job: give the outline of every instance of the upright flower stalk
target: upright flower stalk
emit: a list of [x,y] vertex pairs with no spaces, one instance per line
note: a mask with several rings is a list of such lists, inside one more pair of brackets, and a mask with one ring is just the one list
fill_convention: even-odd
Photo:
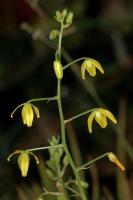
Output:
[[[83,200],[87,200],[87,199],[84,192],[83,188],[81,184],[81,180],[79,174],[79,172],[78,172],[71,156],[66,143],[65,130],[65,122],[63,113],[61,97],[61,79],[58,78],[57,89],[57,94],[58,100],[57,98],[59,113],[60,117],[61,133],[62,145],[63,143],[64,150],[68,159],[70,165],[73,170],[74,174],[76,178],[77,184],[79,188],[79,190],[81,197]],[[61,48],[63,32],[64,27],[63,26],[64,18],[62,18],[61,25],[61,27],[59,33],[58,48],[56,52],[55,57],[58,56],[58,59],[61,63]]]
[[[63,146],[70,165],[74,173],[77,183],[77,184],[79,188],[80,195],[83,200],[87,200],[87,199],[82,186],[81,183],[80,175],[79,174],[71,156],[66,143],[65,130],[65,122],[63,113],[61,97],[61,79],[58,79],[57,88],[57,98],[58,96],[57,100],[59,113],[60,118],[61,132],[61,137]],[[58,56],[58,59],[61,63],[61,48],[63,32],[64,26],[63,28],[64,17],[61,22],[61,25],[59,33],[58,47],[56,52],[55,57]]]
[[[12,156],[19,153],[18,160],[18,165],[20,169],[22,176],[26,178],[29,168],[30,160],[30,156],[33,156],[38,165],[39,161],[35,154],[31,152],[35,151],[48,149],[50,154],[55,156],[57,162],[53,166],[53,159],[51,164],[47,162],[49,174],[53,179],[51,180],[58,180],[58,184],[56,184],[58,192],[49,192],[46,190],[41,196],[41,200],[44,195],[50,194],[53,195],[60,195],[57,199],[69,200],[69,195],[68,197],[67,189],[74,194],[79,195],[82,200],[86,200],[88,199],[85,194],[83,187],[83,182],[80,177],[80,170],[86,169],[90,167],[93,163],[107,156],[108,156],[109,161],[113,162],[117,166],[124,172],[125,168],[113,152],[108,152],[86,163],[79,167],[76,166],[72,158],[67,145],[66,141],[65,128],[66,124],[82,116],[89,114],[87,122],[89,132],[92,133],[92,125],[94,120],[99,124],[101,128],[106,128],[107,124],[107,118],[111,120],[116,125],[117,121],[113,114],[109,110],[102,108],[95,108],[85,111],[65,120],[64,117],[62,105],[61,90],[61,81],[63,77],[64,70],[75,63],[82,61],[81,70],[81,76],[84,81],[85,77],[86,70],[90,76],[94,77],[98,69],[103,75],[104,71],[100,63],[93,59],[86,57],[79,58],[69,63],[62,67],[61,56],[62,41],[63,33],[64,29],[70,26],[72,22],[73,18],[73,13],[69,12],[65,9],[61,12],[57,10],[55,18],[60,24],[60,29],[58,30],[56,29],[50,32],[49,38],[52,40],[58,37],[58,44],[57,49],[55,53],[55,59],[53,63],[53,67],[57,81],[57,92],[56,96],[50,97],[32,99],[19,105],[19,106],[12,111],[11,117],[13,118],[14,114],[18,109],[22,107],[22,111],[21,112],[23,123],[29,127],[31,127],[33,122],[34,116],[38,118],[40,117],[40,113],[38,108],[32,102],[41,101],[52,101],[56,100],[58,107],[59,116],[60,120],[61,136],[61,144],[58,144],[54,138],[54,143],[50,142],[51,145],[47,147],[41,147],[25,150],[18,150],[9,155],[7,159],[9,161]],[[64,183],[63,178],[65,170],[68,165],[70,165],[73,171],[76,180],[73,180],[76,184],[78,188],[78,192],[72,188],[68,186],[69,181]],[[56,164],[57,178],[53,172],[53,168]],[[63,160],[63,170],[61,167],[60,158]],[[60,157],[54,155],[54,154],[58,155],[57,148],[59,151]],[[65,151],[65,159],[62,159],[62,156]]]

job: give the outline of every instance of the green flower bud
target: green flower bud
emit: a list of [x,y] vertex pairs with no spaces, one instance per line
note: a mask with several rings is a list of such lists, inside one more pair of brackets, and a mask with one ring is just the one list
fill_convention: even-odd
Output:
[[62,15],[60,11],[58,9],[56,12],[56,16],[55,17],[58,22],[61,22],[62,18]]
[[63,163],[65,167],[66,166],[67,167],[69,163],[67,156],[65,155],[63,159]]
[[62,16],[65,17],[66,17],[67,13],[67,9],[63,9],[62,12]]
[[85,181],[81,181],[81,185],[85,188],[87,188],[88,187],[88,183]]
[[66,24],[71,24],[73,19],[73,12],[69,12],[66,18]]
[[59,60],[55,60],[57,61],[54,61],[53,66],[54,64],[54,71],[57,78],[58,79],[62,79],[63,77],[63,68],[61,62]]
[[49,35],[49,38],[52,40],[54,40],[57,36],[59,32],[59,31],[55,29],[56,30],[52,30]]

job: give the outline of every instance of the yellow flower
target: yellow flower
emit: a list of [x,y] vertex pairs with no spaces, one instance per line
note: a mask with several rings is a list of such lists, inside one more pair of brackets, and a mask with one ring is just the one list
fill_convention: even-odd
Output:
[[30,156],[28,155],[32,155],[36,161],[36,165],[37,163],[38,165],[39,161],[36,155],[29,151],[20,150],[16,150],[16,151],[9,155],[7,159],[7,161],[10,161],[11,157],[16,154],[20,154],[18,157],[18,163],[22,176],[22,177],[26,177],[28,172],[30,161]]
[[81,73],[82,79],[85,79],[85,70],[87,70],[90,75],[90,76],[94,77],[96,74],[96,69],[98,69],[103,75],[104,71],[104,70],[100,64],[100,63],[93,59],[89,58],[87,59],[85,59],[81,66]]
[[123,165],[118,159],[114,153],[110,152],[108,154],[108,159],[112,162],[116,164],[122,171],[125,171],[125,167]]
[[102,128],[105,128],[107,125],[107,117],[114,123],[115,123],[116,125],[117,121],[113,114],[109,111],[105,109],[101,108],[96,108],[98,109],[94,109],[94,111],[91,111],[93,112],[89,115],[87,123],[88,123],[88,128],[90,133],[92,133],[92,124],[94,117],[96,121]]
[[31,127],[33,122],[34,115],[34,111],[38,119],[40,117],[39,110],[37,107],[32,104],[28,102],[26,102],[23,106],[21,113],[23,122],[23,124],[25,124],[29,127]]

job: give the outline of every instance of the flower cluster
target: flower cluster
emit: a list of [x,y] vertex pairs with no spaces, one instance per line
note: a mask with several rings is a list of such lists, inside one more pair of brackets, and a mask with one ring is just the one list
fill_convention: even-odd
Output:
[[[49,39],[54,40],[57,36],[59,39],[57,52],[56,50],[55,55],[55,59],[53,63],[53,66],[56,78],[58,79],[57,94],[56,98],[48,98],[50,97],[45,98],[41,98],[41,99],[46,100],[56,99],[58,104],[58,111],[59,109],[61,128],[65,129],[64,116],[62,117],[63,114],[61,102],[61,80],[63,77],[64,69],[78,61],[84,60],[81,66],[81,76],[84,81],[86,77],[86,70],[92,78],[93,77],[95,76],[98,69],[102,74],[104,73],[104,69],[103,68],[99,62],[91,58],[87,58],[87,57],[80,58],[70,63],[63,67],[62,65],[61,58],[61,42],[63,33],[63,29],[64,29],[70,26],[73,20],[73,12],[68,12],[66,8],[61,12],[57,10],[56,13],[55,18],[60,24],[61,22],[61,28],[58,30],[56,29],[50,32]],[[94,119],[102,128],[106,128],[107,124],[107,118],[111,120],[115,125],[117,122],[116,118],[114,116],[109,110],[101,108],[96,108],[83,113],[82,113],[67,120],[65,121],[69,122],[78,117],[83,115],[87,113],[91,113],[90,114],[87,121],[88,127],[89,132],[92,133],[92,126]],[[40,117],[39,109],[34,105],[30,102],[37,101],[37,99],[33,99],[21,104],[16,108],[15,109],[11,115],[12,118],[14,116],[13,115],[16,111],[18,108],[22,107],[21,115],[22,117],[23,124],[29,126],[27,127],[31,127],[33,123],[34,116],[35,114],[37,118],[41,118]],[[22,177],[26,177],[29,169],[30,160],[30,156],[33,156],[36,161],[36,164],[40,163],[36,155],[32,153],[33,149],[30,150],[17,150],[8,156],[7,160],[10,161],[11,157],[16,154],[19,154],[18,159],[18,165],[20,169],[22,176]],[[112,162],[114,163],[124,172],[125,168],[118,159],[112,152],[106,153],[106,155],[108,155],[108,159]],[[66,155],[66,160],[65,158],[64,162],[67,167],[68,164],[68,160],[67,160],[69,157],[69,163],[74,171],[75,171],[75,175],[77,173],[76,168],[74,165],[71,157],[68,150],[65,151]],[[52,156],[57,158],[55,160],[60,162],[60,157],[62,157],[63,149],[59,149],[59,153],[55,154],[55,149],[51,148],[49,151]],[[76,177],[77,180],[77,184],[81,185],[80,184],[80,178],[78,178],[78,173]],[[49,168],[53,169],[53,162],[52,160],[51,165],[49,161]],[[65,137],[65,131],[62,131],[62,137],[66,138]],[[65,148],[66,145],[65,141],[63,141],[62,139],[62,143]],[[82,190],[82,186],[81,188],[79,187],[80,190]]]

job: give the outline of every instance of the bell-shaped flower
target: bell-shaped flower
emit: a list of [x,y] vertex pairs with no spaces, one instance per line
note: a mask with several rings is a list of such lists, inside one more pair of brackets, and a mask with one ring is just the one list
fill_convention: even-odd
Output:
[[105,128],[107,125],[107,118],[109,118],[112,122],[116,124],[117,122],[117,121],[113,114],[109,111],[105,109],[101,108],[97,108],[93,110],[89,116],[88,119],[87,124],[88,122],[88,128],[90,133],[92,133],[92,125],[94,118],[98,124],[103,128]]
[[32,125],[34,116],[34,111],[38,119],[40,116],[39,109],[35,106],[32,104],[28,102],[26,102],[23,106],[21,113],[22,116],[23,124],[25,124],[29,127],[33,126]]
[[108,154],[108,159],[112,162],[116,164],[122,171],[125,171],[125,167],[123,165],[118,159],[114,153],[110,152]]
[[22,177],[26,177],[28,172],[30,161],[30,155],[32,155],[36,161],[36,165],[37,163],[38,165],[39,161],[36,155],[29,151],[20,150],[16,150],[16,151],[9,155],[7,159],[7,161],[10,161],[11,157],[16,154],[20,154],[18,157],[18,165],[22,175]]
[[85,75],[86,69],[87,71],[90,75],[90,76],[94,77],[96,74],[96,69],[98,69],[103,75],[104,71],[104,70],[98,61],[95,60],[90,58],[86,58],[88,59],[85,59],[81,66],[81,73],[82,79],[85,79]]

